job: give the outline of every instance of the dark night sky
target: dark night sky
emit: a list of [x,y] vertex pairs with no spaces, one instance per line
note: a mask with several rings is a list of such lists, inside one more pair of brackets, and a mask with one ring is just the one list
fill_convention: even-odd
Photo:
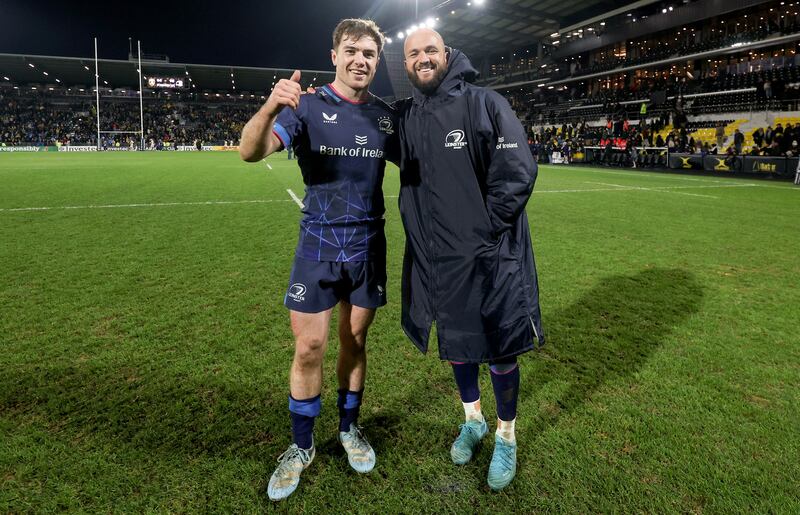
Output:
[[[93,57],[93,37],[98,37],[100,58],[126,60],[128,55],[128,37],[133,38],[134,50],[137,39],[142,40],[142,53],[168,55],[172,63],[183,63],[333,70],[329,55],[332,30],[340,19],[351,17],[370,17],[386,30],[413,21],[415,0],[350,0],[334,1],[290,0],[276,1],[202,0],[192,1],[112,0],[105,2],[85,2],[42,0],[0,0],[0,53],[82,57]],[[392,94],[385,67],[381,66],[371,91],[381,96]],[[419,12],[438,4],[442,0],[419,0]]]
[[[99,37],[100,58],[127,59],[128,37],[142,40],[143,53],[169,55],[171,62],[331,70],[332,66],[329,59],[330,35],[335,24],[342,18],[369,15],[386,29],[400,23],[406,24],[413,18],[414,0],[378,0],[313,1],[309,0],[252,1],[199,0],[194,2],[113,0],[103,3],[42,0],[0,0],[0,53],[13,53],[89,57],[93,55],[93,36]],[[439,2],[419,0],[420,11]]]

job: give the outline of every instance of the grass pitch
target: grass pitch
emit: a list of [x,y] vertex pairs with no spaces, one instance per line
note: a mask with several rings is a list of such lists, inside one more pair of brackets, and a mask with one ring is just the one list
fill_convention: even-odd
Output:
[[[266,484],[280,453],[288,446],[287,379],[293,344],[283,300],[301,215],[287,189],[302,197],[303,186],[296,163],[279,154],[260,164],[246,165],[233,153],[0,154],[0,512],[255,512],[268,511],[360,513],[413,512],[800,512],[800,339],[797,334],[800,311],[800,189],[786,183],[616,170],[543,166],[529,208],[548,346],[521,359],[522,386],[517,427],[520,449],[518,478],[500,494],[484,485],[492,448],[489,439],[468,466],[453,467],[447,453],[463,415],[449,366],[415,350],[399,328],[399,279],[404,236],[394,198],[387,200],[389,305],[380,311],[370,332],[367,388],[361,421],[379,456],[375,472],[361,477],[350,470],[335,438],[335,339],[328,348],[322,414],[316,424],[317,456],[294,496],[277,505],[266,500]],[[494,404],[487,370],[481,373],[487,419],[494,419]],[[398,195],[398,174],[393,168],[384,182],[386,196]]]

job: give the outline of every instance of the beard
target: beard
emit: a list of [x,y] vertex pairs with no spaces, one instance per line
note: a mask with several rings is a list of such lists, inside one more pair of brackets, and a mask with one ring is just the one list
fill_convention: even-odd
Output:
[[435,92],[442,82],[447,71],[447,68],[437,64],[433,66],[434,74],[430,80],[424,82],[420,80],[416,72],[418,70],[407,71],[408,77],[413,86],[425,95],[430,95]]

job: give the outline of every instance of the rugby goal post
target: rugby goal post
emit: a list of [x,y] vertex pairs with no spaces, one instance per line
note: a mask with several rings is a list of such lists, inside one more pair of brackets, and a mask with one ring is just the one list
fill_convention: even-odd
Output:
[[798,164],[796,171],[794,182],[795,185],[800,185],[800,161],[799,159]]
[[96,117],[97,137],[96,146],[98,151],[102,150],[101,139],[101,134],[140,134],[139,150],[144,150],[144,135],[142,77],[141,50],[141,42],[137,39],[138,59],[137,71],[139,78],[139,88],[138,92],[140,108],[140,131],[102,131],[100,125],[100,99],[99,76],[98,42],[95,36],[94,41],[95,65],[95,75],[96,85],[95,89],[96,95]]

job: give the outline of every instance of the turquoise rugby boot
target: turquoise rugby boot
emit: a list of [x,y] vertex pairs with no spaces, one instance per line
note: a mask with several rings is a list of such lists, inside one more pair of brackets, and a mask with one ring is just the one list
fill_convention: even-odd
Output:
[[498,435],[495,435],[495,447],[489,469],[487,481],[492,490],[499,491],[508,485],[514,479],[516,472],[516,461],[517,447],[516,443],[509,442]]
[[469,462],[473,456],[473,452],[480,441],[488,432],[488,426],[485,420],[480,421],[470,420],[465,423],[460,425],[460,434],[453,443],[450,450],[451,457],[454,464],[459,465],[463,465]]

